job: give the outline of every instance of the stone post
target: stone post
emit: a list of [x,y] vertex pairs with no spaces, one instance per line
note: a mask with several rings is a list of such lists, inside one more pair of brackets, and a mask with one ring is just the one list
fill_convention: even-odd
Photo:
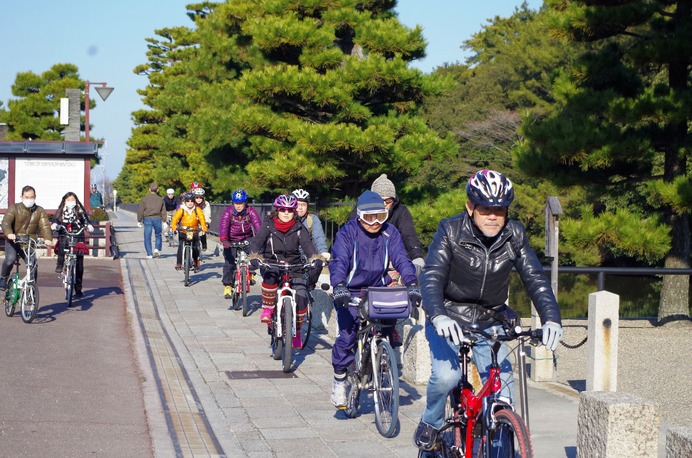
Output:
[[665,448],[666,450],[666,458],[692,457],[692,426],[688,426],[686,427],[675,427],[668,429],[666,436]]
[[586,391],[617,391],[618,341],[619,319],[619,296],[606,291],[588,294],[588,328],[587,351],[587,368]]
[[[553,353],[544,346],[535,347],[530,347],[529,351],[530,351],[529,359],[531,366],[530,376],[533,381],[537,382],[554,381]],[[533,329],[540,329],[542,325],[540,318],[532,302],[531,307],[532,322],[531,324]]]
[[582,457],[617,458],[625,457],[654,458],[658,457],[658,442],[660,417],[654,404],[636,396],[623,393],[601,392],[593,392],[587,391],[581,393],[578,413],[577,456]]
[[418,310],[419,317],[416,323],[411,320],[407,320],[403,326],[402,338],[404,343],[401,356],[401,373],[403,378],[406,382],[418,385],[428,384],[431,373],[431,363],[429,346],[425,334],[425,313],[421,306]]

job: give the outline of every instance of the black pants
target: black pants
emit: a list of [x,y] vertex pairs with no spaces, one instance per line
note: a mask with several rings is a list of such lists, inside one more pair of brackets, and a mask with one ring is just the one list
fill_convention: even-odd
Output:
[[[184,244],[187,238],[187,234],[179,230],[179,243],[177,253],[177,264],[182,266],[182,260]],[[199,234],[195,233],[191,242],[192,244],[192,256],[194,261],[198,261],[200,252],[199,243]]]
[[233,285],[236,267],[236,260],[237,252],[239,248],[235,247],[230,247],[232,248],[223,249],[224,262],[222,280],[222,284],[225,286],[229,286]]
[[0,276],[7,278],[10,274],[18,256],[22,260],[26,261],[26,257],[24,252],[20,246],[14,242],[6,238],[5,243],[5,258],[2,265]]

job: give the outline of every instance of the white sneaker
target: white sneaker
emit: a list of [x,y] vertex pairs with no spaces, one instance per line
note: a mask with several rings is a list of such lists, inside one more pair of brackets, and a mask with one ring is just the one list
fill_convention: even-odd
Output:
[[153,253],[153,257],[157,258],[161,255],[160,254],[159,250],[155,249],[154,249]]
[[331,401],[336,408],[342,410],[346,408],[347,404],[347,392],[348,386],[345,380],[341,382],[334,380],[332,386]]
[[153,257],[154,256],[148,255],[147,254],[147,259],[152,259]]

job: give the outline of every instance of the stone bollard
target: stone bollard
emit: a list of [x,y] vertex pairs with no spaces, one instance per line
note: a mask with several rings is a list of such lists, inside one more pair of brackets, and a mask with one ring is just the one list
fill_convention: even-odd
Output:
[[577,456],[582,457],[616,458],[625,457],[654,458],[658,456],[658,443],[660,418],[655,404],[638,397],[624,393],[602,392],[594,392],[586,391],[581,393],[578,414]]
[[588,294],[588,326],[586,391],[617,391],[618,342],[619,320],[619,296],[606,291]]
[[[529,347],[528,352],[529,355],[527,361],[529,361],[531,366],[530,375],[531,380],[537,382],[554,381],[555,377],[553,361],[553,353],[543,345],[535,347]],[[532,329],[540,329],[542,324],[537,312],[532,302],[531,307],[531,314],[532,318],[531,323]]]
[[332,290],[326,291],[322,290],[319,286],[323,283],[329,284],[329,274],[321,274],[317,283],[318,287],[312,293],[314,299],[313,308],[313,316],[312,325],[313,329],[319,332],[326,332],[332,339],[336,338],[338,331],[336,316],[334,309],[332,297],[328,294]]
[[666,458],[692,457],[692,426],[686,427],[675,427],[668,429],[666,436],[665,448],[666,450]]
[[411,320],[407,320],[403,326],[403,331],[402,336],[404,344],[402,348],[401,365],[402,369],[401,373],[404,380],[409,383],[420,385],[426,384],[429,380],[431,372],[431,368],[430,349],[425,334],[424,326],[425,320],[425,314],[421,306],[418,312],[419,314],[418,324]]

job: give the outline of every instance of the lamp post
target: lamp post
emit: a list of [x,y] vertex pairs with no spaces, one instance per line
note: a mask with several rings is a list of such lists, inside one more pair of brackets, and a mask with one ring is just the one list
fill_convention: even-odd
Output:
[[107,83],[103,82],[95,82],[85,81],[84,97],[85,103],[85,141],[89,142],[90,140],[89,116],[90,106],[90,102],[89,93],[91,85],[102,85],[99,87],[95,87],[95,89],[104,102],[113,90],[113,87],[107,87]]

